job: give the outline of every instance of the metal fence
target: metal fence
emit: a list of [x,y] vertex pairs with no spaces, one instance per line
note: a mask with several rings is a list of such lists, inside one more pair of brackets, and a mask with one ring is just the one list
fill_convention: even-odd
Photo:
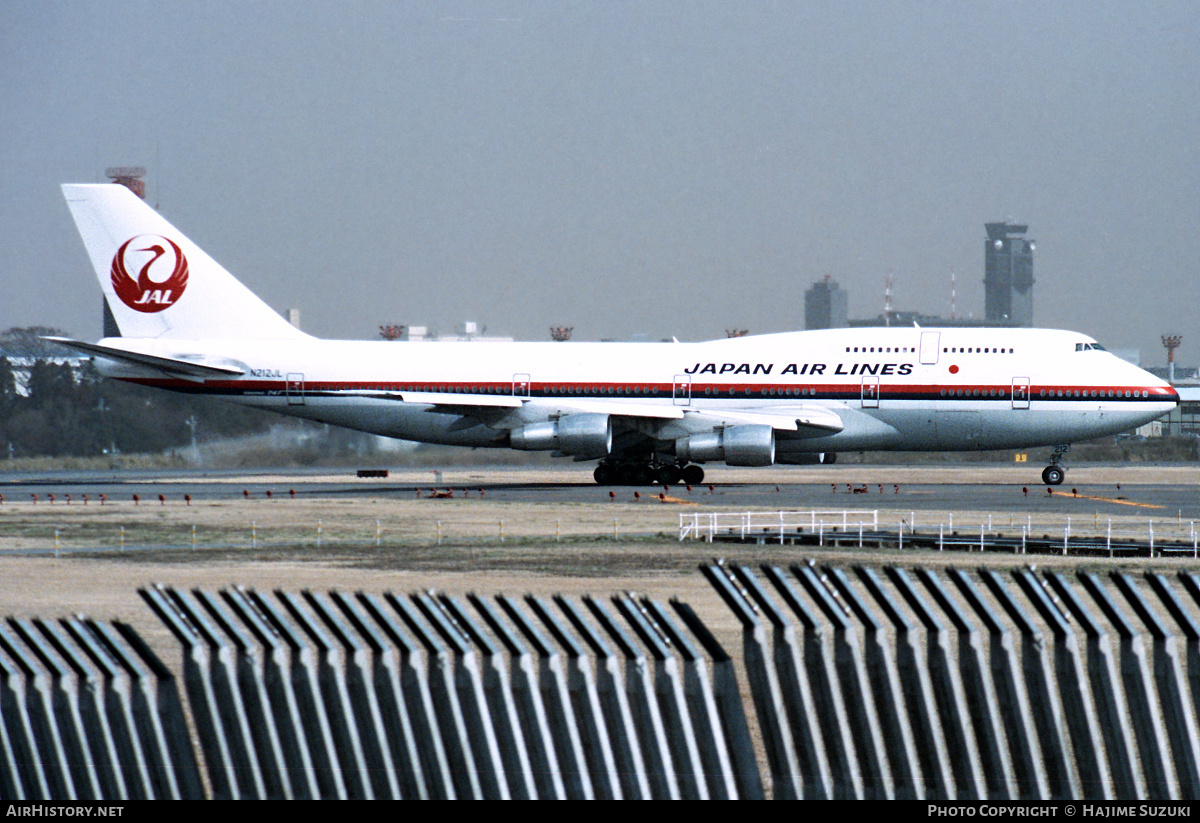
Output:
[[1181,555],[1200,557],[1200,529],[1195,521],[1172,518],[1106,518],[1047,514],[1022,516],[989,514],[955,518],[954,513],[867,510],[692,512],[679,515],[679,541],[766,543],[861,548],[893,547],[916,549],[1071,554],[1144,555],[1148,556]]
[[1200,797],[1200,739],[1195,711],[1200,695],[1200,576],[1182,572],[1175,580],[1153,573],[1144,576],[1047,573],[916,569],[796,566],[752,568],[716,563],[702,570],[743,623],[745,663],[777,797],[887,797],[957,799],[1195,799]]
[[275,798],[691,798],[1162,799],[1200,799],[1200,573],[1174,575],[981,569],[795,565],[752,567],[713,561],[700,569],[742,626],[739,665],[687,603],[621,595],[610,599],[386,594],[146,588],[139,593],[182,645],[180,682],[128,625],[83,619],[10,619],[0,625],[0,796],[6,799]]
[[169,671],[128,625],[74,618],[56,621],[10,619],[0,630],[0,797],[11,800],[75,800],[197,798],[204,794],[176,685]]
[[479,597],[457,598],[420,593],[409,596],[302,592],[266,594],[238,588],[211,593],[149,587],[140,594],[183,644],[186,688],[215,797],[457,798],[761,798],[763,791],[730,658],[686,604],[616,596],[608,607],[598,599]]

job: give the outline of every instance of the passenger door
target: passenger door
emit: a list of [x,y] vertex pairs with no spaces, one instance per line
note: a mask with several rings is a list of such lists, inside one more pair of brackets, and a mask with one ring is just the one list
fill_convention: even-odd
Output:
[[301,405],[305,405],[305,385],[303,373],[290,373],[286,374],[285,389],[288,406]]
[[1030,401],[1030,379],[1026,377],[1014,377],[1012,383],[1012,409],[1028,409]]
[[677,406],[686,406],[690,405],[691,395],[691,375],[685,374],[678,374],[674,376],[673,387],[673,403]]
[[879,380],[878,376],[873,375],[863,376],[861,394],[862,408],[879,408]]

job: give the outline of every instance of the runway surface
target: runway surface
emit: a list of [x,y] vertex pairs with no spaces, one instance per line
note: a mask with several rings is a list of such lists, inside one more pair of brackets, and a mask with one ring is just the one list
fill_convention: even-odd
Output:
[[413,499],[438,494],[516,503],[593,504],[657,499],[659,495],[720,509],[832,509],[855,508],[908,509],[915,511],[977,511],[1049,513],[1087,512],[1113,516],[1145,515],[1200,520],[1200,467],[1194,464],[1081,466],[1070,470],[1063,486],[1049,488],[1037,481],[1040,468],[960,464],[915,467],[852,465],[813,468],[709,469],[710,482],[694,487],[627,486],[601,487],[590,481],[590,467],[569,465],[561,468],[466,467],[390,470],[388,478],[357,478],[353,469],[192,472],[187,471],[39,472],[0,474],[0,493],[11,505],[53,499],[60,502],[101,499],[157,501],[159,494],[174,502],[188,496],[195,501],[293,496]]

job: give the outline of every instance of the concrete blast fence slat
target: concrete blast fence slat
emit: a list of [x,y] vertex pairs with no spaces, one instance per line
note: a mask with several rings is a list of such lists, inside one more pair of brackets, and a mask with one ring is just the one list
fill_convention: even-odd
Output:
[[1016,782],[1015,768],[1009,752],[994,687],[984,660],[983,640],[977,626],[955,601],[944,588],[940,578],[928,569],[916,569],[915,573],[957,633],[959,671],[985,774],[989,799],[1016,799],[1021,795]]
[[623,797],[613,746],[604,717],[592,661],[585,655],[583,647],[569,634],[559,618],[542,599],[530,595],[524,600],[566,655],[568,664],[567,677],[572,709],[582,742],[593,790],[597,799],[619,799]]
[[572,600],[556,594],[554,601],[578,634],[589,647],[596,659],[595,672],[597,695],[608,733],[622,797],[626,799],[650,799],[653,795],[629,699],[625,689],[619,657],[594,626],[586,619],[582,610]]
[[1100,577],[1092,574],[1080,573],[1078,579],[1118,634],[1120,646],[1120,669],[1126,709],[1130,716],[1140,752],[1143,769],[1145,797],[1152,799],[1173,799],[1179,797],[1179,789],[1172,762],[1168,737],[1161,708],[1156,695],[1143,636],[1117,606],[1112,594]]
[[555,746],[556,758],[562,771],[567,796],[572,799],[594,799],[595,794],[584,748],[583,736],[576,719],[570,695],[569,678],[560,652],[541,632],[516,601],[508,596],[498,595],[496,599],[502,610],[517,628],[524,640],[532,646],[538,663],[538,687]]
[[1067,726],[1054,677],[1054,669],[1049,658],[1053,644],[1046,642],[1043,631],[1029,616],[1026,610],[1015,597],[1000,575],[989,569],[980,569],[979,574],[986,587],[1015,625],[1022,638],[1022,663],[1025,687],[1030,696],[1030,704],[1034,712],[1039,743],[1045,763],[1052,798],[1073,798],[1083,796],[1083,790],[1078,777],[1078,769],[1072,754]]
[[559,763],[554,736],[538,682],[538,668],[529,649],[487,600],[475,594],[469,594],[468,600],[504,647],[509,657],[508,677],[512,694],[512,700],[523,735],[530,766],[533,773],[536,796],[542,799],[568,799],[568,794],[563,772]]
[[[393,594],[144,588],[138,593],[179,644],[182,683],[128,624],[84,619],[0,619],[0,796],[12,800],[99,801],[160,798],[761,798],[889,798],[1008,801],[1200,799],[1200,575],[1067,574],[997,569],[739,565],[715,561],[699,568],[740,625],[741,659],[734,660],[690,605],[627,593],[613,597]],[[747,696],[754,702],[755,726],[746,717]]]
[[926,658],[935,701],[943,720],[943,728],[955,773],[958,799],[978,800],[987,799],[987,786],[983,762],[979,750],[962,679],[957,667],[953,665],[954,655],[951,649],[951,633],[938,618],[903,570],[890,566],[885,568],[885,574],[912,610],[926,631]]
[[[739,586],[742,594],[753,608],[766,616],[773,629],[773,640],[769,660],[777,676],[788,726],[797,746],[796,752],[803,787],[801,797],[808,799],[831,799],[835,797],[833,758],[829,755],[823,727],[837,720],[826,718],[823,725],[816,695],[825,689],[818,666],[816,683],[812,682],[805,661],[802,639],[797,636],[794,624],[774,602],[749,570],[739,566],[728,566],[727,570]],[[841,795],[852,796],[856,788],[851,780],[838,783]],[[777,711],[780,703],[776,703],[770,711]]]
[[1025,800],[1042,800],[1051,798],[1049,782],[1044,764],[1037,746],[1036,721],[1030,706],[1027,693],[1020,680],[1021,670],[1012,633],[969,577],[959,569],[950,568],[947,573],[971,608],[988,630],[990,641],[990,674],[993,685],[995,705],[1001,717],[1003,727],[1009,731],[1006,736],[1017,784],[1018,798]]
[[70,671],[70,675],[55,662],[55,667],[61,671],[62,683],[67,689],[74,715],[78,718],[81,739],[88,747],[85,755],[93,765],[98,782],[101,798],[122,798],[130,796],[121,765],[123,761],[117,750],[117,741],[110,723],[105,704],[105,691],[100,670],[93,664],[86,654],[71,642],[63,629],[55,623],[35,619],[31,621],[17,621],[22,633],[27,635],[27,643],[36,641],[47,658],[53,653],[42,644],[47,641]]
[[1058,604],[1051,599],[1043,582],[1027,570],[1017,570],[1012,573],[1018,584],[1051,629],[1055,639],[1053,647],[1059,697],[1061,697],[1080,778],[1089,795],[1111,800],[1114,796],[1114,789],[1095,709],[1087,683],[1087,678],[1075,633],[1066,615]]
[[651,799],[679,799],[682,795],[674,757],[665,720],[661,711],[649,665],[645,655],[601,601],[586,597],[585,603],[601,627],[625,657],[625,697],[636,733],[634,740],[643,757],[644,766]]
[[[1121,686],[1122,678],[1118,661],[1114,659],[1111,641],[1104,625],[1087,607],[1084,601],[1071,585],[1065,575],[1050,572],[1045,577],[1059,598],[1066,606],[1087,637],[1088,657],[1088,676],[1113,778],[1113,790],[1118,800],[1134,800],[1147,797],[1146,780],[1141,769],[1135,768],[1138,757],[1135,729],[1127,710],[1128,700]],[[1146,767],[1159,776],[1157,780],[1164,781],[1161,759],[1154,756],[1152,748],[1143,752]]]
[[1132,578],[1125,574],[1115,572],[1109,575],[1153,638],[1154,658],[1154,669],[1159,701],[1162,706],[1181,795],[1190,798],[1200,796],[1200,736],[1186,678],[1178,653],[1178,640],[1148,603]]
[[[883,622],[876,618],[841,568],[826,567],[821,570],[826,578],[837,590],[839,597],[862,627],[862,662],[854,664],[864,666],[879,729],[878,738],[886,750],[896,797],[900,799],[925,799],[926,791],[922,768],[906,706],[895,657],[886,646]],[[847,618],[847,635],[851,624]]]

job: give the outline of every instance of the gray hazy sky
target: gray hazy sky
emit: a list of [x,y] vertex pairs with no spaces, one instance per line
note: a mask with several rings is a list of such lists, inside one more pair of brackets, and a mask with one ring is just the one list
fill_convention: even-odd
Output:
[[73,2],[0,0],[0,327],[45,323],[91,339],[100,336],[99,290],[58,188],[61,183],[101,181],[109,164],[148,166],[148,201],[276,308],[299,307],[305,329],[320,336],[371,338],[383,322],[433,325],[447,331],[468,318],[520,339],[546,340],[549,325],[574,325],[577,339],[674,334],[685,340],[720,337],[729,326],[767,332],[803,328],[803,290],[828,273],[849,292],[852,317],[881,313],[885,278],[892,273],[896,307],[948,314],[950,271],[956,272],[958,314],[983,314],[983,223],[1007,219],[1028,224],[1036,241],[1035,323],[1089,332],[1113,348],[1140,348],[1144,363],[1162,363],[1161,332],[1183,332],[1182,362],[1200,361],[1200,2],[988,2],[468,2]]

